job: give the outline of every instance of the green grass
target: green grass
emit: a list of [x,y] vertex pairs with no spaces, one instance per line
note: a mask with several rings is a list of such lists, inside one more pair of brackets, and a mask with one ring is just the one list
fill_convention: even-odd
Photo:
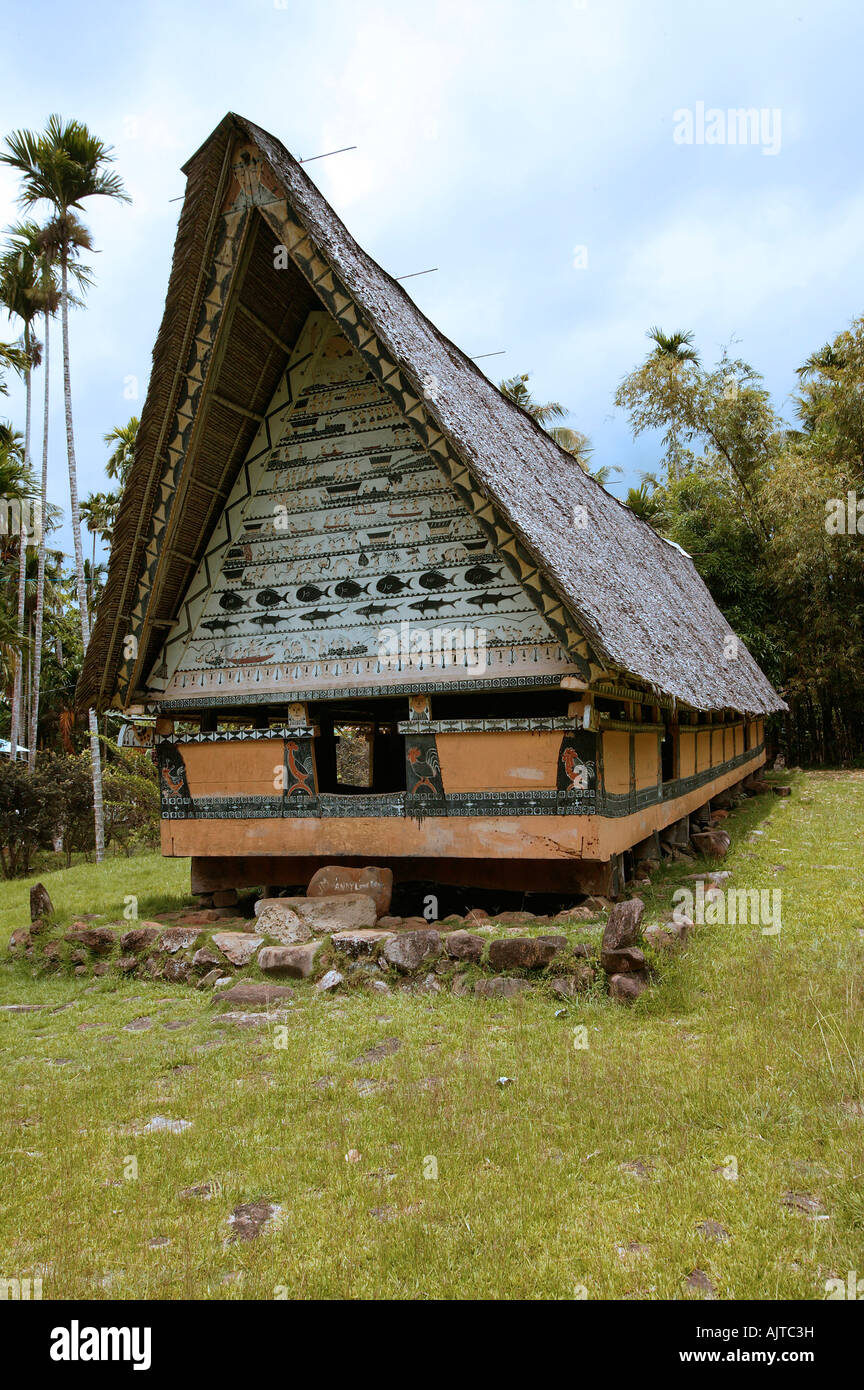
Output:
[[[592,997],[554,1018],[561,1005],[541,991],[509,1001],[357,991],[330,1001],[299,987],[282,1032],[215,1029],[209,998],[165,983],[39,975],[20,961],[0,966],[0,1002],[71,1003],[62,1011],[3,1017],[0,1030],[3,1096],[0,1278],[43,1273],[43,1297],[272,1298],[284,1287],[289,1297],[570,1299],[581,1285],[589,1298],[676,1298],[694,1267],[705,1271],[721,1298],[823,1298],[825,1280],[864,1267],[864,916],[864,865],[858,828],[864,819],[864,777],[796,773],[793,799],[755,798],[732,817],[734,886],[783,888],[783,931],[766,938],[757,926],[701,927],[687,952],[663,963],[661,980],[632,1010]],[[126,893],[140,894],[140,916],[183,900],[187,866],[145,857],[46,878],[59,913],[93,910],[120,917]],[[252,1242],[224,1243],[233,1206],[258,1197],[282,1204],[282,1222]],[[690,869],[676,865],[646,891],[649,921]],[[27,921],[24,885],[2,886],[3,930]],[[155,1114],[193,1122],[182,1134],[132,1132]],[[782,1204],[787,1191],[817,1198],[827,1219],[817,1221]],[[381,1062],[355,1061],[371,1044],[395,1036],[403,1046]],[[181,1188],[218,1178],[222,1192],[211,1200],[179,1198]],[[697,1228],[706,1220],[721,1222],[731,1239],[711,1242]],[[124,1024],[144,1014],[154,1021],[149,1032],[124,1032]],[[573,1048],[576,1026],[586,1026],[588,1049]],[[387,1083],[365,1097],[358,1079]],[[430,1155],[437,1160],[438,1180],[423,1177]],[[737,1181],[716,1172],[735,1160]],[[647,1177],[621,1170],[640,1161]]]

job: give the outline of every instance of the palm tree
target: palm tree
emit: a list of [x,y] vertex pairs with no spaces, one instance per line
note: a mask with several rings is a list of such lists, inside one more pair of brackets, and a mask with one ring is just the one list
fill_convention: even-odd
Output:
[[843,370],[847,365],[846,360],[833,344],[829,343],[810,355],[800,367],[796,369],[796,373],[803,381],[813,375],[820,374],[830,376]]
[[92,614],[95,610],[92,577],[96,572],[96,544],[97,536],[110,543],[118,502],[114,493],[92,493],[81,504],[80,510],[87,529],[92,535],[92,553],[90,563],[89,607]]
[[622,472],[618,465],[603,465],[595,470],[590,467],[588,461],[593,451],[589,438],[584,433],[570,427],[551,424],[553,420],[564,417],[570,412],[558,401],[540,403],[535,400],[528,386],[531,374],[523,372],[499,383],[499,389],[506,398],[521,408],[552,437],[560,447],[573,456],[584,472],[605,486],[613,472]]
[[49,510],[47,495],[50,395],[50,323],[60,304],[60,294],[53,263],[43,244],[42,232],[33,222],[12,229],[12,239],[33,262],[34,270],[32,295],[38,303],[43,315],[44,341],[43,355],[44,373],[42,454],[40,487],[41,521],[38,556],[29,732],[29,768],[35,770],[42,663],[42,642],[45,602],[46,552]]
[[[71,395],[69,337],[69,287],[70,263],[76,263],[82,249],[89,249],[90,236],[76,215],[87,198],[102,196],[126,202],[130,201],[119,175],[106,168],[113,160],[113,152],[82,123],[74,120],[64,123],[60,115],[51,115],[42,136],[22,129],[9,136],[0,159],[22,175],[21,204],[29,208],[46,201],[54,212],[43,236],[43,246],[55,254],[60,271],[64,398],[72,526],[83,649],[86,653],[90,632],[81,530]],[[90,743],[93,778],[96,860],[104,857],[104,823],[99,736],[95,710],[89,710]]]
[[[0,562],[6,571],[3,577],[9,581],[0,585],[0,641],[3,647],[3,656],[12,673],[12,717],[21,713],[26,623],[25,619],[26,529],[22,524],[16,550],[13,536],[8,536],[8,543],[0,549]],[[6,502],[14,501],[23,502],[35,496],[34,480],[24,461],[24,448],[21,435],[4,425],[0,430],[0,494]],[[10,730],[11,756],[17,757],[17,740],[20,730],[19,726]],[[15,592],[16,610],[12,610],[5,597]]]
[[691,331],[674,333],[668,336],[659,327],[655,326],[648,330],[646,335],[655,345],[653,356],[667,360],[670,364],[677,365],[689,362],[698,365],[700,356],[692,345],[695,334]]
[[125,486],[133,462],[139,422],[138,416],[132,416],[126,425],[116,427],[103,436],[105,443],[115,445],[106,465],[106,471],[109,478],[118,480],[121,492]]
[[[25,346],[29,351],[33,366],[38,366],[39,348],[30,338],[32,320],[41,312],[44,320],[44,351],[42,355],[45,375],[41,487],[40,491],[41,517],[38,538],[39,560],[31,688],[32,692],[28,742],[31,771],[35,764],[36,734],[41,657],[42,613],[44,594],[45,548],[46,541],[49,383],[49,323],[59,304],[59,292],[53,270],[41,244],[41,230],[35,222],[25,222],[10,228],[8,249],[0,259],[0,284],[14,296],[14,310],[25,323]],[[29,457],[30,376],[28,371],[26,381],[28,394],[27,411],[27,452]],[[18,729],[25,727],[25,712],[19,696]]]
[[[38,306],[31,297],[32,279],[32,263],[11,244],[0,257],[0,301],[10,319],[19,318],[23,324],[23,362],[14,364],[24,377],[25,393],[24,467],[29,471],[32,410],[32,368],[38,364],[39,348],[32,335],[32,324],[38,312]],[[18,644],[20,656],[16,663],[12,702],[10,733],[10,758],[16,760],[19,738],[23,725],[22,715],[24,640],[25,635],[24,592],[27,545],[34,542],[22,520],[19,541],[18,603]]]

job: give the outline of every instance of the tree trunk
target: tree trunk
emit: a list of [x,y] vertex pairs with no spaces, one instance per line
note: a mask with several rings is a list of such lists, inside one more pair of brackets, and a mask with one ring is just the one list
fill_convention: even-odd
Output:
[[[81,526],[71,401],[71,391],[68,316],[68,265],[65,253],[61,259],[62,292],[61,301],[64,400],[71,511],[77,587],[80,615],[83,649],[85,654],[89,644],[90,630],[81,533]],[[104,859],[104,818],[100,747],[95,710],[88,711],[94,804],[95,850],[96,863]]]
[[40,692],[46,558],[48,455],[50,384],[50,350],[49,333],[50,315],[46,312],[44,316],[44,345],[43,356],[45,380],[44,391],[42,462],[40,497],[41,501],[41,522],[39,538],[33,663],[33,688],[30,715],[29,744],[29,766],[31,771],[35,769]]
[[[17,624],[18,649],[16,656],[12,703],[10,735],[10,757],[13,762],[17,759],[19,740],[25,732],[23,671],[24,653],[26,585],[26,565],[27,533],[23,519],[24,505],[22,501],[22,518],[19,537],[19,556]],[[25,373],[25,434],[24,455],[25,467],[29,469],[30,461],[31,408],[32,396],[32,374],[29,364]],[[26,352],[30,350],[30,326],[25,322],[24,335]]]

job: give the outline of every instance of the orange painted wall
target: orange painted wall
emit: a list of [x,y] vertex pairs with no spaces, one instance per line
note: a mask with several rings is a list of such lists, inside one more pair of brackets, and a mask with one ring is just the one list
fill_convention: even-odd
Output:
[[226,796],[273,795],[277,788],[276,776],[282,767],[283,746],[280,739],[247,742],[193,743],[180,745],[187,772],[187,779],[191,796]]
[[619,731],[610,730],[602,732],[603,771],[605,790],[612,793],[627,793],[630,789],[629,734]]
[[637,789],[658,785],[659,777],[658,750],[657,733],[635,734],[635,772]]
[[696,771],[695,758],[695,733],[682,730],[680,734],[679,777],[691,777]]
[[503,732],[499,733],[467,733],[437,734],[436,741],[445,792],[450,793],[485,790],[503,790],[540,788],[555,789],[558,757],[562,736],[560,732]]

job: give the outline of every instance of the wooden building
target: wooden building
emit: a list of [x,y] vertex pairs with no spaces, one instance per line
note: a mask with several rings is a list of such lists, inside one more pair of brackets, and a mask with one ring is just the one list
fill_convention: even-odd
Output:
[[187,188],[134,463],[116,525],[108,580],[79,687],[79,703],[155,714],[166,855],[193,857],[193,889],[302,884],[323,863],[390,865],[398,878],[567,892],[578,887],[616,891],[624,855],[762,765],[765,715],[785,706],[711,600],[691,560],[600,487],[421,313],[404,289],[362,251],[301,167],[277,140],[245,120],[229,114],[185,167]]

